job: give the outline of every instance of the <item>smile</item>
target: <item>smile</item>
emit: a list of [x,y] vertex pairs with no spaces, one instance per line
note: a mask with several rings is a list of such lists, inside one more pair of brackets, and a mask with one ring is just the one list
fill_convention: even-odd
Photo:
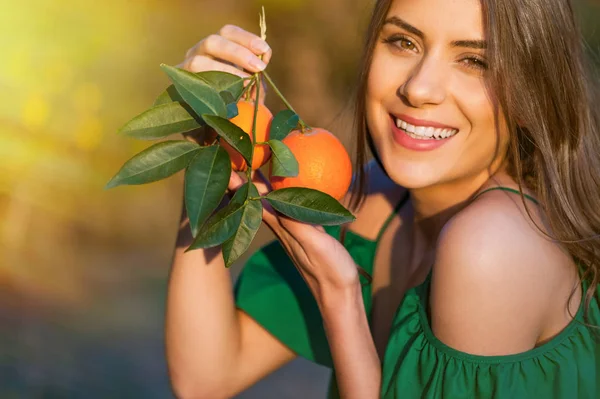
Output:
[[439,140],[445,139],[453,136],[458,133],[458,129],[444,128],[438,128],[430,126],[417,126],[409,123],[399,118],[395,118],[395,123],[398,128],[403,130],[406,134],[415,139],[428,140],[434,139]]
[[418,119],[407,116],[398,117],[394,115],[390,115],[390,124],[392,128],[393,138],[396,143],[405,148],[414,151],[431,151],[441,147],[450,142],[452,138],[458,134],[459,130],[443,124]]

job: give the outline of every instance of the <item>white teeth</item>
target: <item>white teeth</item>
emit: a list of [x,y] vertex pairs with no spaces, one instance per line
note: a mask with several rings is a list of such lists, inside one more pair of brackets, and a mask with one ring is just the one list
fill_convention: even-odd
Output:
[[400,119],[396,118],[396,126],[401,129],[409,133],[412,137],[424,139],[432,138],[437,139],[441,139],[450,137],[459,132],[455,129],[443,129],[431,127],[422,126],[418,126],[412,125]]

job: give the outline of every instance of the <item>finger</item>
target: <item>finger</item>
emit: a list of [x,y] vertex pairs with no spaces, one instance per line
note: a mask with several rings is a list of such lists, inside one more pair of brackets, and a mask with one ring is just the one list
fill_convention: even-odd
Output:
[[[263,40],[258,36],[234,25],[226,25],[219,30],[219,35],[252,51],[256,55],[262,55],[271,52],[271,49],[267,42]],[[266,62],[271,59],[269,54],[269,58],[264,61]]]
[[271,49],[263,55],[263,61],[268,65],[271,59],[272,55],[272,51]]
[[256,169],[255,171],[254,169],[252,176],[252,180],[261,195],[267,195],[272,189],[270,182],[268,180],[260,170],[261,169]]
[[250,75],[233,66],[217,61],[207,56],[198,55],[186,60],[182,65],[183,69],[193,72],[214,71],[218,71],[227,72],[239,76],[243,78],[249,77]]
[[[271,190],[270,185],[264,176],[259,170],[254,170],[252,177],[252,181],[261,196],[267,195]],[[232,171],[230,177],[228,185],[228,190],[232,191],[236,191],[242,186],[247,183],[246,177],[241,175],[234,171]]]
[[214,58],[218,58],[240,66],[246,70],[253,72],[258,72],[264,70],[266,65],[256,54],[246,47],[219,35],[210,35],[199,44],[197,53],[194,55],[205,55]]
[[310,224],[298,221],[282,215],[278,215],[279,229],[284,231],[298,243],[301,247],[319,245],[315,243],[315,233],[319,232],[323,234],[327,234],[325,230],[322,226]]
[[206,126],[201,127],[191,131],[182,133],[183,137],[187,140],[202,145],[212,144],[210,142],[211,138],[212,140],[210,128]]
[[245,184],[246,184],[247,180],[234,171],[232,171],[230,177],[228,188],[229,191],[234,192],[238,190],[240,188]]

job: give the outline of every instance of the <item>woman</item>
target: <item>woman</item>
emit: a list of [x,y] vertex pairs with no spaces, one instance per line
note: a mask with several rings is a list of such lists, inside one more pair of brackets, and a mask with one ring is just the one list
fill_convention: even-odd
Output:
[[[192,240],[186,227],[180,231],[170,279],[167,318],[167,357],[175,393],[184,398],[229,398],[299,355],[332,367],[335,371],[330,396],[361,399],[381,397],[510,398],[597,398],[600,392],[599,298],[600,210],[600,118],[597,85],[585,67],[581,41],[568,0],[378,0],[370,24],[357,97],[357,139],[370,145],[377,162],[364,167],[366,146],[358,146],[358,183],[353,202],[357,220],[349,226],[341,245],[339,228],[323,229],[282,218],[267,209],[264,219],[279,238],[249,259],[233,296],[230,278],[217,251],[183,252]],[[226,26],[191,49],[181,66],[193,71],[216,69],[245,75],[265,68],[257,56],[270,60],[268,44],[235,26]],[[374,276],[371,285],[361,286],[357,265]],[[243,183],[235,174],[230,183],[232,190]]]

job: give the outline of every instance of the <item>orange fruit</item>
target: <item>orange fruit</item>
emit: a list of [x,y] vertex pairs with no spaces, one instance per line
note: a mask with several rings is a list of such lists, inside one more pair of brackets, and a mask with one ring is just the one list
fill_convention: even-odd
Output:
[[292,132],[282,140],[290,149],[298,161],[299,167],[298,177],[284,177],[272,176],[272,168],[270,174],[270,181],[274,190],[291,187],[301,187],[315,189],[328,194],[338,200],[342,199],[349,189],[352,178],[352,164],[347,151],[339,139],[330,132],[321,128],[313,128],[302,133],[298,130]]
[[[250,136],[252,141],[252,130],[255,106],[253,102],[242,100],[237,103],[238,111],[238,115],[230,120],[233,124],[239,127]],[[262,104],[259,104],[257,116],[256,131],[256,138],[258,142],[267,142],[269,139],[269,133],[273,116],[269,109]],[[247,164],[243,156],[227,143],[225,140],[221,140],[219,144],[230,154],[232,169],[239,171],[247,171]],[[257,169],[266,163],[270,160],[271,152],[268,145],[261,144],[254,147],[252,168]],[[216,138],[217,134],[213,131],[206,141],[211,142]]]

